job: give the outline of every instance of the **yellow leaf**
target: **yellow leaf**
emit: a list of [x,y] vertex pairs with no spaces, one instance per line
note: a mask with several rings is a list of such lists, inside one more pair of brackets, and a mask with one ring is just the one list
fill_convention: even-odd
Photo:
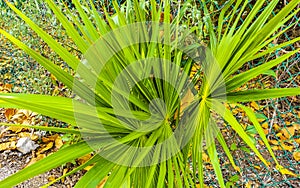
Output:
[[25,128],[17,126],[11,126],[6,129],[8,131],[9,130],[13,132],[18,133],[22,131],[24,129],[28,129],[26,128]]
[[51,182],[55,180],[56,179],[54,175],[52,175],[47,178],[49,182]]
[[281,147],[285,150],[290,151],[292,151],[294,147],[292,146],[286,145],[285,143],[281,143]]
[[259,110],[259,106],[256,102],[252,101],[250,104],[250,106],[256,110]]
[[274,130],[278,131],[280,128],[281,127],[277,124],[274,124],[273,126]]
[[52,148],[53,146],[53,142],[50,142],[38,152],[38,154],[42,153]]
[[30,162],[25,166],[29,166],[38,161],[46,157],[46,155],[44,154],[38,154],[37,157],[31,159]]
[[37,135],[26,132],[20,132],[19,134],[18,132],[18,137],[21,138],[28,137],[32,140],[34,141],[38,140],[39,137]]
[[272,146],[271,149],[274,150],[280,150],[282,149],[278,146]]
[[281,132],[279,133],[278,133],[275,135],[281,139],[279,140],[286,140],[287,138],[283,136],[283,133]]
[[208,156],[205,152],[202,152],[202,160],[205,162],[209,162],[210,160]]
[[296,161],[300,161],[300,152],[295,152],[294,151],[293,156]]
[[240,167],[236,166],[234,166],[234,168],[237,172],[241,172]]
[[268,140],[269,143],[273,145],[279,145],[279,142],[276,140]]
[[[63,169],[63,176],[68,172],[68,168],[64,168],[66,169]],[[63,184],[65,180],[65,179],[66,178],[62,178],[61,180]]]
[[62,147],[63,145],[63,144],[62,140],[60,136],[56,136],[58,137],[55,139],[55,147],[58,149]]
[[297,177],[297,175],[287,169],[280,165],[276,165],[276,168],[281,174],[286,175],[290,175],[296,177]]
[[280,132],[288,139],[290,139],[293,135],[294,137],[295,131],[295,127],[286,127],[288,128],[283,128]]
[[12,150],[16,148],[16,142],[14,141],[12,141],[10,142],[1,143],[0,146],[0,151],[8,150]]
[[259,170],[262,168],[259,166],[254,165],[256,166],[253,167]]
[[251,188],[251,182],[250,181],[246,183],[245,188]]
[[54,134],[56,135],[47,136],[49,137],[44,137],[42,138],[42,142],[46,143],[50,142],[54,142],[58,136],[58,134]]
[[268,129],[268,123],[264,123],[261,125],[263,129]]

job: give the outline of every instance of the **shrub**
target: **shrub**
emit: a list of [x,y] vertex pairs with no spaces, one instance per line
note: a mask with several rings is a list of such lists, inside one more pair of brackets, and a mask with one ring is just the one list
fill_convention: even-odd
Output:
[[[82,135],[82,141],[66,147],[7,178],[0,183],[2,187],[12,186],[31,177],[93,152],[93,157],[66,175],[89,166],[93,167],[79,180],[76,187],[95,187],[101,182],[105,182],[105,186],[118,187],[122,186],[137,187],[183,187],[195,187],[199,182],[201,186],[205,183],[203,179],[202,154],[203,150],[207,151],[221,188],[225,186],[216,150],[216,140],[220,143],[233,167],[239,171],[219,129],[217,121],[220,117],[227,122],[266,166],[270,165],[257,149],[249,136],[226,105],[233,104],[244,110],[276,163],[277,169],[282,170],[274,155],[263,131],[251,109],[242,103],[245,102],[296,95],[300,92],[300,88],[262,89],[237,91],[240,86],[294,55],[298,50],[293,51],[239,74],[235,74],[245,63],[272,53],[278,49],[299,41],[299,37],[271,48],[263,48],[287,30],[275,32],[300,10],[294,10],[298,2],[292,1],[272,18],[271,14],[278,1],[272,0],[258,16],[258,14],[265,1],[258,1],[240,26],[238,21],[249,1],[233,0],[228,2],[220,13],[217,27],[214,26],[204,0],[202,1],[204,16],[203,20],[210,39],[207,47],[200,45],[198,39],[178,24],[184,14],[186,4],[180,5],[177,17],[170,16],[170,5],[168,0],[158,5],[155,0],[150,1],[150,5],[143,1],[127,1],[121,8],[114,2],[114,9],[116,13],[112,14],[103,7],[103,14],[99,14],[91,1],[80,5],[79,1],[73,0],[79,19],[67,9],[62,9],[50,0],[45,0],[84,56],[82,60],[72,55],[60,44],[12,5],[8,4],[77,74],[69,74],[43,56],[34,51],[5,31],[0,29],[0,33],[30,55],[76,93],[76,99],[41,95],[25,94],[0,94],[0,107],[11,108],[25,108],[63,121],[70,124],[70,128],[52,128],[55,131]],[[191,75],[191,71],[198,67],[196,74]],[[229,17],[228,23],[224,24],[224,17]],[[238,15],[234,15],[239,8]]]

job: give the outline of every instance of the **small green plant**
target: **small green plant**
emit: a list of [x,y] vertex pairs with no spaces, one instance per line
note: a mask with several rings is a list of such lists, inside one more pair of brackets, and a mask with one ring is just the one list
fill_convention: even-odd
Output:
[[[185,12],[186,4],[178,4],[178,15],[173,18],[170,14],[170,1],[164,1],[161,5],[152,0],[148,4],[144,1],[127,1],[120,9],[117,3],[113,2],[115,13],[111,14],[103,7],[103,14],[99,14],[91,1],[81,4],[76,0],[72,1],[76,9],[76,17],[69,9],[60,7],[50,0],[45,0],[68,34],[84,57],[80,60],[72,54],[10,3],[8,5],[13,10],[74,70],[74,74],[65,71],[5,31],[0,28],[0,33],[26,52],[48,70],[59,80],[76,93],[75,99],[42,95],[24,94],[0,94],[0,107],[9,108],[25,108],[60,120],[70,124],[71,128],[46,127],[40,129],[79,135],[83,138],[78,142],[64,147],[55,153],[35,163],[0,182],[0,187],[9,187],[77,158],[93,153],[91,159],[65,175],[71,174],[88,166],[93,166],[78,182],[75,187],[95,187],[104,181],[106,187],[196,187],[198,183],[202,188],[204,184],[202,153],[206,149],[220,186],[225,187],[215,142],[219,142],[235,170],[239,171],[218,126],[217,118],[223,118],[265,165],[270,165],[257,149],[252,139],[243,128],[226,105],[233,104],[244,110],[276,163],[276,168],[281,169],[254,112],[242,103],[252,101],[296,95],[300,92],[299,88],[268,89],[236,91],[244,84],[295,54],[298,50],[293,51],[239,74],[235,74],[245,63],[274,52],[278,49],[299,41],[300,37],[273,47],[265,49],[268,44],[287,30],[276,32],[279,28],[297,13],[299,9],[294,10],[300,1],[293,0],[277,14],[271,17],[278,0],[271,1],[264,10],[257,16],[265,1],[257,1],[243,23],[238,22],[249,1],[233,0],[227,2],[220,13],[217,27],[214,26],[204,0],[202,2],[203,22],[210,38],[207,48],[199,43],[191,34],[193,30],[187,32],[179,23]],[[190,78],[192,69],[196,66],[199,70]],[[237,175],[229,180],[236,183]],[[229,18],[225,24],[225,18]]]

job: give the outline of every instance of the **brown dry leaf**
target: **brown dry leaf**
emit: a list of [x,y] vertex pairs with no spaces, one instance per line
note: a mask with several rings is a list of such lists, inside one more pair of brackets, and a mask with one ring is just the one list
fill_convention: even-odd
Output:
[[26,125],[30,125],[35,124],[35,118],[37,114],[28,110],[18,110],[16,113],[11,119],[14,123],[24,124]]
[[282,174],[286,175],[290,175],[296,177],[297,177],[297,175],[287,169],[280,165],[276,165],[276,169]]
[[16,110],[14,109],[8,108],[10,109],[6,109],[4,113],[6,119],[9,121],[14,114],[15,116]]
[[52,148],[54,144],[52,143],[54,142],[50,142],[38,152],[38,154],[42,153]]
[[[180,106],[180,115],[182,115],[182,113],[186,107],[190,105],[194,100],[194,96],[191,90],[189,88],[185,96],[182,98]],[[175,113],[174,118],[175,119],[177,119],[178,113],[178,109]]]
[[50,142],[54,142],[59,135],[57,134],[53,135],[47,137],[43,137],[42,139],[42,142],[46,143]]
[[81,166],[83,164],[91,158],[93,156],[90,154],[88,154],[84,156],[77,159],[77,161]]
[[55,140],[55,147],[58,149],[62,147],[63,146],[63,142],[60,136],[57,136]]
[[26,166],[26,167],[31,165],[36,162],[46,157],[46,155],[44,154],[38,154],[37,157],[31,159],[30,161]]
[[17,149],[16,148],[16,142],[14,141],[12,141],[10,142],[1,143],[0,146],[0,151],[9,150]]
[[6,84],[0,83],[0,92],[5,93],[9,93],[13,90],[11,90],[13,85],[11,84]]
[[258,104],[256,102],[252,101],[250,104],[250,106],[256,110],[259,110],[260,109]]
[[300,152],[295,152],[294,151],[293,156],[296,161],[300,161]]

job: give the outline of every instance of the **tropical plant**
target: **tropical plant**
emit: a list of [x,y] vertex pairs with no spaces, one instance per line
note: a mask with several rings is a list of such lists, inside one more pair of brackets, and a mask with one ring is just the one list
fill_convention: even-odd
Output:
[[[245,112],[273,158],[279,171],[283,168],[279,164],[253,111],[242,103],[252,101],[296,95],[300,93],[300,88],[259,89],[253,90],[237,90],[244,84],[297,53],[298,49],[239,74],[236,73],[246,63],[274,52],[279,48],[290,45],[300,40],[300,37],[270,48],[265,48],[268,44],[289,29],[293,24],[283,30],[276,32],[300,10],[294,8],[299,4],[298,0],[291,1],[275,15],[271,16],[278,0],[272,0],[260,13],[265,1],[257,1],[242,24],[238,21],[249,1],[235,0],[228,1],[222,9],[215,27],[204,0],[202,2],[204,15],[203,20],[210,39],[207,48],[199,44],[196,37],[187,32],[178,24],[184,14],[185,4],[178,6],[178,14],[173,20],[170,14],[170,2],[166,1],[159,5],[153,0],[148,4],[144,1],[127,1],[120,9],[117,3],[113,1],[115,15],[103,8],[103,15],[98,12],[91,1],[81,4],[76,0],[72,1],[77,11],[75,16],[68,8],[62,8],[50,0],[45,0],[49,6],[85,58],[80,60],[69,52],[60,44],[11,4],[7,3],[9,7],[17,13],[77,74],[70,74],[2,29],[0,33],[30,55],[62,82],[76,93],[76,99],[32,94],[0,94],[0,106],[6,108],[25,108],[58,119],[70,124],[70,128],[33,127],[39,129],[81,135],[82,141],[66,147],[31,165],[0,182],[0,187],[9,187],[77,158],[93,153],[93,157],[64,176],[69,175],[88,166],[92,166],[79,181],[75,187],[95,187],[101,182],[105,181],[105,186],[118,187],[122,186],[135,187],[196,187],[197,183],[203,188],[204,178],[202,158],[203,149],[207,151],[220,186],[225,187],[216,149],[216,139],[222,147],[235,170],[239,171],[221,133],[217,121],[222,117],[236,132],[265,165],[270,166],[231,111],[226,108],[226,104],[235,104]],[[194,67],[198,68],[196,74],[189,78]]]

